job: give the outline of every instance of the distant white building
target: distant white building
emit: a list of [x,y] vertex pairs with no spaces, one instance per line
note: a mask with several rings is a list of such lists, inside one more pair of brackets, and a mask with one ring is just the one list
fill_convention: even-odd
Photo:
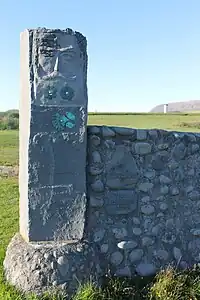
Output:
[[164,113],[166,114],[168,111],[168,104],[164,104]]

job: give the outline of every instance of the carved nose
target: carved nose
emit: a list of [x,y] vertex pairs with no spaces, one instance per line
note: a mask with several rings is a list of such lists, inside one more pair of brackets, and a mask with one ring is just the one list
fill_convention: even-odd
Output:
[[57,56],[54,67],[54,71],[57,72],[59,71],[59,57]]

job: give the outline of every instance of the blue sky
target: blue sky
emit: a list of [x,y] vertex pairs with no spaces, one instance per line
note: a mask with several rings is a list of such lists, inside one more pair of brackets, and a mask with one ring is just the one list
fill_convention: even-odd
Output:
[[176,101],[200,100],[200,0],[127,0],[103,0],[99,1],[91,0],[61,0],[57,1],[49,0],[17,0],[1,0],[0,11],[0,63],[1,67],[0,78],[1,95],[0,100],[0,111],[18,107],[19,97],[19,40],[20,32],[27,28],[45,27],[50,28],[70,28],[80,31],[87,37],[89,61],[88,70],[88,81],[89,111],[148,111],[154,106],[158,104]]

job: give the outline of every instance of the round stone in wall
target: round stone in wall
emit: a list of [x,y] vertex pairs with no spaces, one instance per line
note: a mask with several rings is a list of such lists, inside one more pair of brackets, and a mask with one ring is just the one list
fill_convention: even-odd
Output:
[[140,263],[136,268],[136,273],[137,271],[138,275],[143,276],[147,276],[154,275],[156,272],[156,268],[153,264],[147,263]]
[[154,213],[155,211],[155,210],[154,206],[153,206],[149,204],[141,206],[141,212],[146,215],[150,215]]
[[146,236],[147,237],[143,237],[142,240],[142,245],[144,246],[148,246],[146,247],[153,245],[154,243],[154,239],[151,238]]
[[97,230],[94,234],[94,238],[93,236],[94,242],[100,242],[104,237],[105,233],[105,229],[101,229]]
[[136,154],[144,155],[147,154],[151,153],[152,146],[148,143],[142,142],[138,142],[140,143],[136,143],[135,146],[135,150]]
[[168,209],[168,205],[165,203],[161,203],[160,206],[160,210],[164,211]]
[[127,230],[124,228],[113,228],[112,231],[114,234],[116,239],[122,239],[128,235]]
[[140,219],[136,217],[132,217],[134,218],[132,219],[134,224],[137,225],[141,224],[140,223]]
[[137,247],[138,243],[135,241],[122,241],[117,244],[118,248],[125,250],[133,249]]
[[129,267],[127,266],[121,269],[118,269],[115,274],[115,276],[122,277],[131,277],[131,271]]
[[159,249],[161,250],[154,251],[154,256],[160,260],[166,261],[168,259],[169,255],[167,251],[163,249]]
[[122,263],[123,259],[123,254],[122,256],[121,252],[117,251],[113,253],[112,252],[110,259],[111,263],[116,266],[120,265]]
[[132,229],[134,235],[139,236],[142,234],[142,230],[139,228],[136,227]]
[[182,256],[181,250],[179,248],[175,247],[173,249],[173,255],[176,261],[177,261],[181,260]]
[[104,186],[102,181],[98,179],[99,180],[97,180],[92,184],[91,185],[92,190],[96,192],[103,192],[104,190]]
[[101,248],[101,253],[107,253],[109,248],[108,244],[102,244],[100,250]]
[[92,151],[92,158],[94,163],[101,163],[101,157],[99,152],[98,151],[94,151],[93,153]]
[[137,261],[141,260],[142,256],[143,258],[144,251],[141,249],[136,249],[134,250],[130,253],[129,258],[132,264],[133,263]]

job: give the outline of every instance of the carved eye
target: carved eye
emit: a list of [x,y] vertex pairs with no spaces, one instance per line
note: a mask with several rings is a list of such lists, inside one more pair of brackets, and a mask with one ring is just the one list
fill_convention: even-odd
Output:
[[48,86],[46,89],[45,94],[45,98],[47,98],[51,100],[54,98],[56,98],[57,93],[57,89],[54,87]]
[[74,95],[74,91],[71,87],[67,86],[65,86],[61,89],[60,94],[60,96],[64,99],[68,101],[71,101],[73,99]]
[[66,61],[68,61],[72,60],[75,56],[76,53],[73,51],[69,51],[61,53],[61,57]]

